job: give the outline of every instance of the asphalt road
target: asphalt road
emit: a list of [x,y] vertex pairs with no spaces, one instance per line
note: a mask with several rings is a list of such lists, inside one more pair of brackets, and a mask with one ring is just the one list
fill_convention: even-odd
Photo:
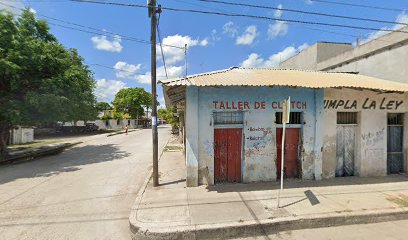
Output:
[[283,239],[288,240],[343,240],[362,240],[366,239],[373,240],[403,240],[407,239],[408,233],[408,220],[400,220],[402,221],[381,222],[383,223],[363,224],[353,225],[311,229],[307,229],[281,232],[276,234],[255,237],[239,238],[241,240],[279,240]]
[[[84,143],[57,155],[45,157],[28,162],[11,165],[0,166],[0,240],[29,240],[89,239],[130,239],[128,219],[132,205],[140,188],[152,166],[152,150],[151,130],[140,130],[134,132],[108,137],[104,135],[92,138]],[[159,127],[159,152],[163,148],[170,136],[170,127]]]

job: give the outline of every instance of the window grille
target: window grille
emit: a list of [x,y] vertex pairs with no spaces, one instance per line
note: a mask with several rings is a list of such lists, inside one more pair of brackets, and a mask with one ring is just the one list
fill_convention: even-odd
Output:
[[[289,124],[302,124],[302,113],[300,112],[290,112],[289,120]],[[282,124],[282,112],[276,112],[275,114],[276,124]]]
[[387,124],[390,125],[403,125],[403,114],[401,113],[389,113],[387,119]]
[[243,124],[243,112],[241,111],[235,111],[233,112],[214,112],[213,117],[214,115],[214,125],[234,124]]
[[337,124],[357,124],[357,112],[337,112]]

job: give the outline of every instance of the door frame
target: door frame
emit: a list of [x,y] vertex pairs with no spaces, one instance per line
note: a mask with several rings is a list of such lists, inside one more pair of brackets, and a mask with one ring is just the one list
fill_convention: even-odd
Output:
[[[405,173],[408,171],[407,168],[407,161],[405,156],[404,149],[406,145],[406,133],[405,135],[406,129],[405,122],[406,114],[403,112],[387,112],[386,125],[386,130],[387,144],[386,148],[387,150],[386,165],[386,169],[387,175],[391,175],[395,173],[391,173],[387,170],[389,170],[388,150],[388,138],[389,134],[388,127],[391,126],[396,126],[402,127],[402,144],[401,142],[402,148],[402,172]],[[388,123],[388,118],[389,114],[401,114],[403,119],[402,120],[402,124],[390,125]]]
[[213,134],[212,140],[213,142],[213,159],[212,163],[213,165],[214,175],[213,173],[214,184],[216,183],[215,180],[215,144],[214,133],[216,129],[241,129],[241,152],[240,150],[241,155],[241,159],[240,168],[241,168],[240,175],[240,183],[243,183],[243,178],[244,174],[243,173],[244,165],[243,163],[245,162],[243,158],[244,158],[243,150],[244,148],[244,131],[243,124],[227,124],[225,125],[219,125],[216,127],[214,127],[212,132]]
[[[241,138],[241,183],[244,183],[245,163],[245,128],[244,128],[246,124],[246,114],[249,110],[235,110],[233,111],[213,111],[211,114],[211,119],[210,126],[212,126],[211,136],[210,137],[212,145],[212,154],[213,158],[210,164],[212,164],[211,168],[212,170],[212,183],[214,186],[215,182],[215,148],[214,133],[215,129],[236,128],[240,128],[242,133]],[[238,112],[238,111],[243,113],[243,123],[241,124],[219,124],[215,125],[214,122],[214,113],[219,112]]]
[[[354,147],[353,174],[352,176],[357,176],[358,171],[357,171],[358,145],[359,129],[359,125],[358,123],[356,124],[337,124],[335,125],[336,129],[336,165],[334,170],[335,174],[335,178],[344,177],[346,176],[336,176],[338,159],[337,158],[337,144],[338,146],[337,137],[337,127],[344,127],[348,126],[350,127],[354,127]],[[357,118],[358,120],[358,116],[357,114]],[[343,163],[343,167],[344,169],[344,165]]]
[[[286,124],[285,128],[288,129],[288,128],[291,129],[296,128],[294,129],[299,129],[299,136],[298,143],[299,141],[298,148],[298,161],[297,159],[298,165],[298,177],[293,179],[303,179],[303,161],[301,161],[301,160],[303,156],[303,150],[302,152],[303,146],[303,125],[301,124]],[[276,129],[281,128],[283,128],[283,124],[275,124],[275,145],[276,143],[275,149],[276,153],[275,164],[275,169],[277,165],[277,161],[281,161],[281,159],[277,159],[278,155],[278,150],[276,142],[277,142],[276,135],[277,137],[276,130]],[[278,169],[275,170],[278,172]],[[278,177],[278,174],[275,176]]]

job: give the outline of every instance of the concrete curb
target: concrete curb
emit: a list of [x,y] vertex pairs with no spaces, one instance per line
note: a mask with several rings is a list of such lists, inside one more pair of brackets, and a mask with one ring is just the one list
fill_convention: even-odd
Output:
[[224,239],[237,237],[267,235],[277,233],[282,231],[286,231],[313,228],[329,227],[346,225],[375,223],[408,219],[408,207],[404,208],[390,209],[379,211],[361,211],[323,214],[306,216],[293,216],[281,218],[260,220],[256,221],[255,220],[239,222],[233,222],[213,224],[172,226],[160,227],[153,223],[152,224],[137,221],[136,215],[131,215],[130,223],[132,232],[132,239]]
[[[140,228],[137,219],[137,212],[138,210],[145,191],[152,177],[153,173],[153,169],[152,166],[147,176],[138,193],[135,201],[131,210],[130,216],[129,219],[129,227],[131,232],[132,238],[133,239],[140,239],[137,236],[141,235],[141,232],[148,231],[148,229],[144,229]],[[170,140],[170,138],[169,138],[162,150],[159,159],[159,163],[164,151]],[[142,235],[144,234],[143,232]]]
[[0,162],[1,164],[15,162],[21,162],[30,160],[43,156],[57,154],[69,148],[79,144],[84,143],[80,141],[79,142],[69,143],[65,143],[59,144],[55,146],[45,146],[28,150],[21,152],[23,153],[8,156],[7,158],[1,161]]

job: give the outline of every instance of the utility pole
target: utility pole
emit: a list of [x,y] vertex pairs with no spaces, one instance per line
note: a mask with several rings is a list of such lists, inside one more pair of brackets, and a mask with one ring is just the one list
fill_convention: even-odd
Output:
[[152,101],[152,111],[151,115],[152,121],[152,128],[153,150],[153,186],[156,187],[159,185],[158,172],[158,143],[157,120],[157,104],[156,81],[156,27],[157,23],[156,12],[156,0],[148,0],[149,17],[151,18],[151,75]]

